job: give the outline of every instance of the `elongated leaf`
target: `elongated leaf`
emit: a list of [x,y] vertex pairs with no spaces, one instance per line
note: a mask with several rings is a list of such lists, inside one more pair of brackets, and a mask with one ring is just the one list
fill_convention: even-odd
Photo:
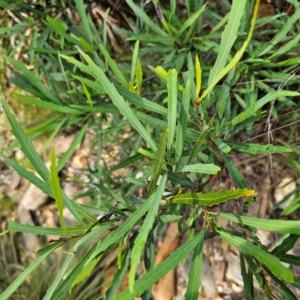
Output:
[[53,146],[50,153],[50,159],[51,163],[50,170],[50,183],[52,187],[53,195],[51,196],[55,199],[59,215],[61,225],[67,234],[67,229],[65,223],[63,213],[63,200],[62,191],[60,186],[60,182],[56,168],[56,160],[55,149]]
[[127,3],[134,12],[137,17],[141,19],[144,23],[148,25],[150,29],[157,33],[158,35],[163,36],[167,36],[166,32],[162,30],[160,26],[156,25],[147,15],[144,11],[131,0],[126,0]]
[[200,150],[205,144],[205,140],[208,134],[215,128],[212,127],[213,121],[214,123],[214,118],[212,118],[209,123],[208,125],[204,126],[202,133],[201,133],[196,142],[190,154],[189,158],[188,163],[195,157]]
[[228,146],[227,141],[226,143],[222,140],[217,138],[217,139],[212,140],[214,141],[214,142],[221,151],[221,152],[225,153],[229,153],[231,151],[231,147]]
[[247,225],[252,227],[259,228],[266,230],[283,234],[289,233],[293,234],[300,235],[300,221],[275,220],[262,219],[243,216],[237,216],[229,214],[220,213],[219,215],[223,218],[241,224]]
[[174,139],[176,126],[177,108],[177,72],[174,68],[168,72],[167,80],[168,98],[168,133],[167,150],[167,154],[169,158],[171,157],[171,153]]
[[140,229],[137,237],[134,242],[134,244],[131,255],[131,266],[129,274],[129,288],[132,294],[133,292],[137,267],[140,262],[141,253],[146,242],[150,231],[153,227],[154,220],[157,215],[160,202],[164,191],[167,178],[167,174],[164,174],[162,178],[158,189],[156,195],[156,199],[152,199],[152,204],[144,221]]
[[295,243],[298,241],[299,237],[299,235],[291,234],[289,234],[287,238],[282,239],[282,243],[272,250],[271,254],[275,255],[275,256],[279,257],[285,254],[294,247]]
[[175,152],[176,164],[177,168],[179,168],[181,160],[182,153],[185,140],[185,136],[187,127],[189,113],[190,101],[190,93],[191,85],[189,79],[186,84],[182,99],[177,129],[176,139]]
[[[210,84],[208,84],[208,86],[206,90],[204,90],[201,96],[197,102],[201,102],[207,94],[209,94],[211,91],[222,78],[234,67],[235,67],[242,57],[250,41],[251,40],[254,29],[260,2],[259,0],[256,0],[254,8],[253,17],[252,15],[250,30],[247,38],[243,44],[241,48],[227,65],[218,72],[214,72],[214,77],[211,78]],[[238,1],[240,0],[235,0]],[[231,13],[230,16],[231,18]]]
[[127,100],[131,103],[135,105],[136,107],[145,109],[147,111],[159,113],[159,114],[167,116],[168,114],[168,109],[159,104],[158,104],[147,99],[136,94],[131,93],[129,90],[124,87],[117,84],[115,84],[115,86],[118,92]]
[[239,197],[255,196],[256,192],[252,190],[244,189],[237,189],[235,190],[227,190],[223,191],[211,192],[206,194],[200,193],[194,193],[190,192],[182,194],[178,194],[171,199],[167,201],[167,204],[180,204],[193,205],[210,206],[217,205],[224,202],[234,199],[241,198]]
[[178,172],[192,172],[206,174],[216,174],[221,170],[220,167],[217,166],[212,164],[193,164],[191,165],[186,165],[179,169]]
[[267,53],[275,46],[279,43],[285,38],[287,34],[291,29],[294,23],[298,21],[300,18],[300,11],[298,8],[293,15],[287,18],[287,22],[285,24],[281,29],[274,37],[272,40],[267,43],[263,44],[263,45],[262,49],[258,49],[253,55],[253,57],[259,57]]
[[115,275],[107,290],[106,295],[106,300],[114,300],[115,298],[115,296],[122,282],[124,276],[126,272],[128,267],[131,250],[132,249],[128,248],[127,249],[122,260],[121,266],[115,274]]
[[81,282],[91,275],[92,272],[98,263],[101,258],[101,256],[92,261],[88,264],[84,266],[82,270],[77,274],[75,279],[73,281],[69,289],[69,294],[73,293],[72,292],[73,287]]
[[192,260],[189,272],[189,277],[187,290],[185,294],[185,299],[196,300],[198,299],[199,293],[199,289],[201,285],[201,281],[202,259],[202,255],[204,239],[205,227],[203,226],[201,231],[199,235],[202,236],[199,242],[195,248],[193,254]]
[[246,188],[247,186],[247,184],[243,176],[238,170],[235,165],[231,162],[225,154],[221,152],[221,156],[223,161],[224,161],[226,167],[229,172],[240,189],[241,188]]
[[114,75],[118,78],[122,85],[128,89],[129,88],[128,81],[124,76],[122,72],[117,65],[115,61],[111,58],[109,54],[106,50],[101,44],[100,47],[101,51],[108,63]]
[[237,150],[241,152],[245,152],[246,153],[255,155],[258,154],[266,154],[275,153],[294,152],[290,149],[282,146],[277,146],[270,144],[269,145],[253,144],[242,143],[234,142],[227,142],[228,145]]
[[2,105],[8,120],[12,128],[12,132],[19,142],[21,147],[21,149],[24,154],[28,159],[32,165],[44,181],[48,181],[49,179],[49,172],[45,165],[33,146],[31,141],[29,137],[27,137],[20,125],[15,119],[13,115],[4,100],[2,98]]
[[52,295],[51,300],[54,300],[61,299],[64,294],[68,291],[72,284],[76,279],[77,275],[81,273],[83,269],[83,266],[88,258],[95,249],[94,245],[89,251],[87,251],[84,255],[76,264],[70,271],[59,286]]
[[290,264],[298,266],[300,266],[300,259],[299,257],[295,255],[286,254],[279,257],[280,261]]
[[[22,224],[9,220],[8,223],[8,227],[9,231],[13,233],[20,232],[38,235],[66,235],[64,229],[60,228],[51,228],[47,227],[37,226],[26,224]],[[78,235],[83,234],[87,231],[87,227],[80,227],[76,228],[68,228],[68,234],[73,235]]]
[[165,276],[170,270],[174,269],[179,262],[188,255],[190,251],[195,248],[202,238],[202,235],[199,234],[172,253],[168,258],[158,265],[153,269],[148,272],[141,278],[135,282],[133,294],[132,292],[131,294],[128,288],[124,291],[116,296],[115,300],[129,300],[135,297],[140,295],[150,287],[161,278]]
[[156,188],[157,182],[161,173],[163,167],[164,161],[164,157],[166,148],[168,133],[168,128],[165,132],[160,135],[160,138],[157,153],[154,164],[153,170],[151,176],[151,181],[149,191],[149,195],[151,196],[155,190]]
[[34,174],[32,172],[28,171],[22,167],[14,161],[10,159],[2,153],[0,151],[0,157],[2,157],[8,165],[12,167],[20,176],[26,179],[30,182],[36,186],[42,191],[46,194],[50,196],[52,195],[52,190],[50,184],[46,183]]
[[16,69],[21,71],[26,78],[35,89],[45,96],[45,99],[47,99],[52,102],[58,105],[62,104],[61,103],[60,99],[57,99],[52,92],[48,89],[46,87],[39,78],[34,75],[33,72],[29,71],[23,64],[11,58],[6,57],[6,58]]
[[29,104],[35,105],[37,107],[50,110],[55,111],[66,114],[73,114],[78,115],[82,114],[82,111],[78,110],[79,109],[72,108],[68,106],[64,106],[55,104],[50,102],[41,100],[30,96],[21,95],[21,94],[14,93],[16,99],[20,100]]
[[83,0],[75,0],[76,6],[76,8],[79,14],[80,18],[81,21],[84,28],[84,31],[86,35],[86,37],[89,43],[92,43],[93,41],[93,34],[89,25],[89,18],[86,13]]
[[201,65],[197,54],[196,56],[195,70],[196,78],[196,91],[195,98],[196,100],[199,96],[200,90],[201,90],[202,78],[202,72]]
[[149,199],[146,200],[144,204],[140,207],[121,225],[113,232],[99,245],[97,247],[90,257],[87,262],[88,263],[112,245],[118,242],[123,236],[129,232],[132,228],[141,218],[149,209],[153,203],[154,199],[156,199],[156,195],[160,189],[160,185],[159,184],[158,190],[154,193],[152,195]]
[[220,237],[228,243],[237,247],[242,253],[251,255],[256,258],[259,262],[267,267],[271,272],[287,282],[291,283],[294,281],[293,274],[290,270],[282,265],[277,257],[274,256],[257,246],[246,240],[222,231],[217,231]]
[[44,300],[49,300],[52,296],[59,283],[63,278],[63,277],[65,274],[69,265],[74,257],[72,254],[68,256],[64,263],[59,272],[56,276],[55,279],[51,285],[47,290],[47,292],[43,299]]
[[15,280],[1,295],[1,300],[5,300],[9,298],[17,289],[30,275],[52,252],[61,245],[59,244],[54,244],[49,247],[47,252],[46,252],[40,257],[36,260],[19,275]]
[[88,121],[86,123],[79,132],[74,139],[68,149],[62,156],[57,166],[57,172],[58,172],[63,169],[64,166],[71,157],[76,147],[82,140],[84,136],[89,125],[90,125]]
[[[124,99],[118,92],[113,84],[109,80],[101,69],[101,68],[96,65],[85,53],[80,50],[79,51],[81,54],[88,63],[90,68],[89,73],[92,73],[92,76],[96,78],[102,85],[104,89],[110,97],[113,102],[115,106],[119,108],[121,114],[126,117],[131,124],[134,129],[137,130],[154,152],[156,153],[157,147],[152,139],[149,134],[136,117],[129,106],[127,104]],[[63,55],[60,56],[73,63],[74,61],[73,59]]]
[[202,7],[187,19],[177,32],[177,37],[180,37],[184,31],[194,24],[198,19],[203,12],[205,11],[206,7],[206,5],[203,5]]
[[210,73],[208,83],[208,87],[214,82],[221,72],[227,62],[227,59],[232,47],[237,39],[238,29],[239,29],[242,17],[245,11],[246,0],[233,0],[232,4],[229,18],[228,23],[225,27],[224,31],[222,32],[222,36],[218,56],[213,68]]
[[75,253],[86,246],[90,245],[94,239],[98,238],[96,237],[100,238],[101,235],[110,229],[113,225],[112,223],[108,223],[102,225],[97,228],[93,228],[90,232],[84,235],[72,248],[72,252]]
[[237,116],[231,121],[231,125],[235,125],[245,120],[255,114],[257,110],[258,110],[263,107],[266,103],[270,102],[277,98],[284,97],[292,97],[299,96],[300,94],[300,93],[291,91],[282,90],[278,90],[276,91],[272,91],[256,102],[255,105],[247,109],[243,112]]

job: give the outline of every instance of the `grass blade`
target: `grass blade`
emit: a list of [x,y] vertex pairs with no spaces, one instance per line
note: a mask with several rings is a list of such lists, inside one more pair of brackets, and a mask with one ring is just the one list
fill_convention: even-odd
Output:
[[175,153],[176,166],[177,170],[180,166],[181,158],[184,144],[186,131],[187,127],[189,112],[190,103],[191,89],[191,85],[189,79],[186,84],[182,99],[179,116],[176,138]]
[[285,281],[291,283],[294,281],[293,275],[292,271],[285,267],[281,264],[278,258],[270,254],[264,250],[248,241],[238,237],[222,231],[217,231],[220,237],[228,243],[237,247],[242,253],[251,255],[255,257],[260,263],[264,265],[275,275],[276,275]]
[[149,191],[149,196],[151,196],[155,190],[156,188],[157,182],[161,173],[163,166],[167,140],[168,134],[168,130],[164,130],[166,131],[160,135],[160,139],[154,165],[152,174],[151,175],[151,181]]
[[139,234],[135,240],[131,255],[131,266],[129,274],[129,288],[132,294],[134,289],[135,278],[137,267],[140,262],[140,259],[143,248],[147,240],[149,232],[153,228],[153,224],[158,211],[159,205],[164,191],[167,178],[167,174],[164,174],[159,185],[156,195],[156,199],[153,199],[148,213],[143,223],[143,224],[139,230]]
[[167,78],[168,100],[168,130],[167,151],[167,155],[169,159],[171,156],[172,147],[174,139],[176,126],[177,108],[177,72],[174,68],[168,72]]
[[20,125],[15,119],[13,115],[4,100],[2,98],[2,105],[8,120],[12,128],[12,132],[16,138],[19,142],[21,147],[21,149],[24,154],[28,159],[37,172],[41,177],[44,181],[48,182],[49,178],[49,172],[47,168],[38,154],[33,146],[31,141],[29,137],[27,137]]
[[245,11],[246,0],[233,0],[232,4],[229,18],[228,23],[225,27],[224,31],[222,32],[222,36],[220,44],[220,48],[219,53],[213,68],[210,73],[208,81],[208,86],[210,86],[216,79],[223,70],[225,65],[227,61],[228,56],[237,38],[238,30],[239,29],[242,17]]
[[275,232],[283,234],[293,234],[300,235],[300,221],[277,220],[273,220],[256,218],[243,216],[237,216],[230,214],[220,213],[219,216],[228,220],[233,221],[239,224],[244,225],[250,226],[255,228],[259,228],[273,232]]
[[60,182],[56,168],[56,160],[55,149],[53,146],[50,153],[51,166],[50,167],[50,183],[52,187],[53,195],[52,195],[56,202],[59,215],[60,222],[62,226],[62,227],[65,231],[67,235],[67,230],[64,219],[63,214],[63,198],[62,191],[60,186]]
[[169,271],[175,268],[177,264],[191,252],[197,245],[203,237],[199,234],[172,253],[168,258],[147,273],[141,278],[135,282],[134,288],[134,292],[131,294],[128,288],[124,291],[116,296],[115,300],[128,300],[132,299],[136,296],[139,296],[161,278],[165,276]]
[[200,237],[199,243],[197,245],[194,250],[191,264],[189,272],[189,277],[187,290],[185,295],[185,299],[196,300],[198,299],[199,291],[199,289],[201,285],[201,281],[202,259],[202,255],[204,239],[205,227],[203,226],[201,231],[199,235]]

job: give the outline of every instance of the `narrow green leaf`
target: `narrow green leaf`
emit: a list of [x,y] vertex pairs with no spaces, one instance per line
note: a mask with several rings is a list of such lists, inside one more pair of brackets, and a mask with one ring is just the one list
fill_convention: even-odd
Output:
[[20,23],[13,26],[9,27],[4,27],[0,28],[0,35],[9,33],[13,33],[20,32],[28,28],[31,25],[28,23]]
[[47,16],[46,19],[53,27],[57,28],[57,30],[62,32],[65,33],[66,33],[66,28],[58,21],[54,19],[49,16]]
[[196,57],[195,67],[196,81],[196,93],[195,98],[196,100],[199,96],[201,88],[202,80],[202,72],[201,65],[197,54]]
[[297,22],[300,18],[300,11],[298,8],[293,15],[288,17],[287,20],[284,25],[278,33],[274,36],[272,40],[267,43],[263,44],[263,47],[257,50],[253,55],[253,57],[259,57],[267,53],[275,46],[279,43],[285,38],[287,34],[291,29],[295,22]]
[[156,195],[161,187],[159,186],[157,191],[150,196],[150,198],[145,201],[143,205],[138,208],[128,219],[107,237],[101,244],[97,246],[95,250],[91,255],[87,262],[88,263],[91,261],[113,244],[117,243],[123,236],[129,232],[132,228],[141,218],[149,209],[153,203],[154,199],[156,199]]
[[190,154],[188,161],[189,164],[192,160],[197,154],[200,150],[205,144],[205,141],[207,136],[214,128],[212,125],[214,121],[214,118],[212,118],[209,123],[208,125],[204,126],[203,130],[197,140]]
[[[131,266],[129,274],[129,288],[132,294],[133,293],[136,273],[137,268],[140,261],[141,254],[144,246],[146,242],[150,231],[153,227],[154,220],[157,215],[160,202],[161,201],[167,179],[167,174],[164,174],[162,178],[158,189],[156,195],[156,199],[152,199],[152,204],[144,221],[143,224],[139,230],[139,234],[135,240],[131,255]],[[164,144],[165,147],[165,141]]]
[[[219,70],[218,72],[214,72],[209,84],[206,90],[204,90],[201,96],[198,100],[198,103],[202,101],[206,95],[208,95],[211,91],[222,78],[239,62],[243,55],[252,37],[253,32],[255,27],[255,22],[257,17],[259,6],[260,1],[256,0],[252,17],[251,22],[249,33],[247,38],[244,42],[241,48],[224,68],[219,69],[217,62],[216,65],[216,70]],[[223,57],[221,55],[220,58],[221,62],[223,61]],[[236,0],[236,4],[238,1],[240,0]],[[231,15],[230,13],[230,17],[231,19]]]
[[222,34],[220,45],[220,50],[217,58],[213,68],[210,73],[208,81],[208,86],[210,86],[224,69],[225,64],[226,66],[228,56],[237,38],[238,30],[240,26],[241,20],[245,11],[246,0],[233,0],[230,13],[229,19],[227,24]]
[[[9,220],[8,223],[8,228],[10,232],[14,233],[21,232],[30,234],[41,235],[66,235],[65,230],[62,228],[51,228],[47,227],[37,226],[26,224],[22,224]],[[74,228],[68,228],[68,234],[73,235],[78,235],[83,234],[87,231],[87,227],[78,227]]]
[[294,255],[287,254],[283,255],[279,257],[280,261],[290,264],[297,266],[300,266],[300,259],[299,257],[295,255]]
[[51,300],[63,299],[62,298],[62,297],[69,289],[72,284],[76,279],[77,275],[81,273],[84,268],[83,266],[87,260],[91,255],[95,249],[96,246],[93,246],[90,250],[85,253],[84,255],[69,272],[60,285],[55,291],[50,299]]
[[107,61],[114,75],[118,78],[122,85],[128,89],[129,88],[128,81],[124,76],[122,72],[117,65],[115,61],[111,58],[109,54],[106,50],[102,45],[99,45],[102,53]]
[[189,114],[190,101],[191,93],[191,85],[189,79],[186,84],[184,92],[182,97],[182,101],[180,109],[179,117],[176,136],[175,155],[177,169],[180,167],[181,159],[182,154],[184,145],[187,126]]
[[202,255],[204,240],[205,227],[203,226],[202,225],[202,229],[199,235],[201,238],[194,250],[191,264],[189,272],[189,277],[187,290],[185,294],[185,299],[194,300],[198,300],[199,293],[199,289],[201,285],[201,281],[202,259]]
[[167,36],[166,32],[162,30],[160,26],[156,25],[147,15],[144,11],[131,0],[126,0],[127,3],[134,12],[136,16],[137,17],[141,19],[145,24],[149,26],[149,28],[161,36]]
[[52,296],[59,283],[63,278],[63,277],[65,274],[69,265],[74,257],[74,255],[72,254],[70,254],[65,261],[59,272],[56,276],[54,281],[53,281],[51,285],[47,290],[47,292],[43,299],[44,300],[49,300]]
[[167,78],[168,100],[168,132],[167,151],[167,155],[170,159],[172,150],[176,127],[177,109],[177,70],[173,69],[168,72]]
[[48,251],[46,252],[25,269],[15,280],[1,295],[1,300],[5,300],[10,298],[10,297],[17,289],[30,275],[52,252],[61,245],[59,244],[52,244],[54,245],[49,245]]
[[131,72],[130,81],[133,83],[135,79],[136,70],[136,66],[139,52],[139,46],[140,42],[137,40],[135,43],[135,44],[132,56],[131,68]]
[[294,152],[290,149],[282,146],[278,146],[270,144],[269,145],[253,144],[234,142],[225,142],[234,149],[240,152],[242,152],[255,155],[260,154],[283,153],[286,152]]
[[252,196],[256,195],[256,191],[245,189],[237,189],[235,190],[228,190],[206,193],[208,194],[190,192],[176,195],[171,200],[167,200],[167,204],[180,204],[193,205],[210,206],[217,205],[224,202],[242,197]]
[[57,172],[58,172],[63,169],[64,166],[70,158],[75,150],[76,146],[81,142],[87,130],[89,125],[90,125],[88,120],[86,123],[79,132],[74,139],[68,149],[62,156],[56,168],[57,168]]
[[121,266],[115,274],[115,275],[108,288],[106,294],[106,300],[114,300],[115,298],[115,296],[122,282],[123,278],[126,273],[128,267],[130,255],[131,253],[131,248],[127,247],[126,251],[122,260]]
[[62,104],[60,100],[56,98],[52,92],[48,89],[47,89],[45,85],[39,78],[35,76],[33,72],[29,71],[22,63],[12,59],[13,58],[5,57],[15,68],[15,69],[20,70],[33,87],[39,91],[39,92],[45,96],[45,99],[47,99],[52,102],[58,105]]
[[72,290],[74,286],[78,284],[91,275],[92,272],[100,260],[101,258],[101,256],[100,256],[89,263],[82,268],[81,272],[78,273],[75,278],[72,282],[72,283],[69,289],[69,294],[72,294]]
[[168,109],[159,104],[158,104],[147,99],[136,94],[134,94],[124,87],[117,84],[115,84],[115,86],[118,92],[127,100],[138,108],[142,108],[143,109],[150,112],[155,112],[162,115],[167,116],[168,114]]
[[24,154],[41,177],[46,183],[49,179],[49,172],[47,168],[38,154],[33,146],[31,141],[29,137],[27,137],[20,125],[15,119],[13,115],[4,100],[3,98],[2,101],[2,105],[8,120],[12,128],[12,132],[19,142],[21,147],[21,149]]
[[233,221],[239,224],[244,225],[250,226],[255,228],[259,228],[273,232],[281,233],[282,234],[286,234],[288,233],[293,234],[300,235],[300,221],[275,220],[272,220],[256,218],[244,216],[237,216],[230,214],[218,213],[219,216],[228,220]]
[[202,238],[202,235],[199,234],[172,253],[168,258],[158,265],[153,269],[143,275],[143,277],[136,281],[134,286],[133,293],[130,292],[128,288],[124,291],[116,296],[115,300],[130,300],[137,296],[139,296],[161,278],[165,276],[170,270],[174,269],[179,262],[188,255],[190,251],[195,248]]
[[149,189],[149,196],[151,196],[154,192],[156,188],[157,182],[161,173],[163,166],[164,162],[164,158],[166,147],[167,140],[168,136],[168,130],[164,130],[166,131],[160,135],[160,139],[159,141],[158,148],[154,163],[153,170],[151,176],[151,181]]
[[213,141],[221,151],[221,152],[225,153],[229,153],[231,151],[231,147],[227,145],[228,144],[226,140],[226,143],[222,140],[217,138],[213,140]]
[[[149,134],[136,117],[131,109],[125,101],[123,97],[119,94],[112,82],[109,81],[109,80],[101,69],[101,68],[96,65],[85,53],[80,50],[79,51],[81,54],[88,63],[92,71],[89,71],[102,85],[105,90],[110,97],[113,102],[115,106],[119,108],[121,114],[126,117],[131,124],[134,129],[141,135],[154,152],[156,153],[157,147],[152,139]],[[72,61],[68,57],[60,55],[64,58],[71,62]]]
[[277,246],[272,250],[271,254],[275,255],[275,256],[279,257],[285,254],[294,247],[295,244],[298,240],[300,236],[295,234],[289,234],[288,237],[285,238],[281,240],[281,244]]
[[83,236],[72,248],[72,252],[75,253],[82,249],[83,248],[89,245],[91,245],[92,241],[97,238],[100,238],[102,234],[109,230],[109,229],[113,227],[113,223],[108,223],[102,225],[97,228],[98,227],[95,227],[88,233]]
[[226,167],[233,179],[235,181],[239,188],[247,188],[247,184],[243,176],[238,170],[234,164],[229,160],[225,154],[221,152],[221,156],[223,161],[224,161]]
[[136,68],[136,91],[139,96],[141,92],[142,82],[143,73],[141,64],[139,59],[137,59]]
[[278,90],[276,91],[272,91],[256,102],[255,105],[250,107],[237,116],[231,121],[231,125],[235,125],[245,120],[255,114],[257,110],[258,110],[263,107],[266,103],[270,102],[277,98],[284,97],[293,97],[300,96],[300,93],[292,91],[282,90]]
[[52,187],[53,193],[53,198],[55,199],[59,215],[60,221],[61,224],[66,233],[68,233],[67,230],[64,219],[63,212],[63,200],[62,191],[60,186],[60,182],[57,171],[56,166],[56,160],[55,149],[53,146],[50,153],[51,166],[50,167],[50,183]]
[[13,94],[16,98],[17,99],[29,104],[34,105],[37,107],[54,111],[67,114],[82,114],[82,111],[81,111],[77,109],[66,106],[59,105],[29,96],[22,95],[17,93],[13,93]]
[[178,172],[192,172],[206,174],[216,174],[221,170],[220,167],[212,164],[200,164],[202,163],[198,164],[186,165],[179,169]]
[[89,25],[89,18],[86,13],[83,0],[75,0],[76,8],[79,14],[84,30],[84,32],[86,35],[88,42],[91,43],[93,42],[93,34]]
[[251,255],[255,257],[259,262],[267,267],[271,272],[287,282],[292,283],[294,280],[292,271],[282,265],[277,257],[274,256],[257,246],[246,240],[222,231],[217,231],[220,237],[228,243],[238,248],[242,253]]
[[198,10],[186,20],[177,32],[177,37],[180,37],[184,31],[194,24],[198,19],[200,16],[205,10],[207,6],[205,3],[199,10]]
[[[51,197],[52,197],[52,189],[49,183],[42,180],[38,177],[32,173],[23,168],[14,161],[10,159],[0,152],[0,156],[6,161],[6,163],[16,170],[19,175],[23,177],[36,186],[47,195]],[[82,218],[81,219],[81,215],[83,216],[88,220],[92,222],[96,219],[88,214],[75,203],[74,202],[69,200],[67,196],[63,192],[63,199],[64,203],[73,215],[81,224],[85,224]]]

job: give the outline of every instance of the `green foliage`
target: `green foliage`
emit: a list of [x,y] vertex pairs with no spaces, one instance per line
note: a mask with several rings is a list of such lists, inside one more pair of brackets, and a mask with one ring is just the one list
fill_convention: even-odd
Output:
[[[74,12],[80,17],[81,25],[63,14],[53,17],[36,10],[28,4],[13,1],[11,9],[23,22],[0,31],[0,35],[20,34],[32,26],[32,40],[28,51],[30,64],[35,62],[34,70],[30,70],[22,62],[12,59],[14,52],[11,48],[6,52],[7,60],[13,67],[14,75],[11,82],[31,95],[15,94],[16,99],[52,112],[47,119],[24,132],[3,98],[2,105],[17,142],[8,149],[19,147],[39,176],[24,168],[1,151],[0,155],[6,163],[56,201],[62,228],[47,228],[9,222],[8,232],[20,232],[41,235],[55,234],[62,237],[39,250],[40,257],[23,272],[1,295],[1,299],[8,299],[32,272],[56,249],[66,245],[72,248],[56,279],[50,284],[44,299],[60,299],[76,289],[77,284],[91,277],[99,262],[112,249],[119,249],[118,269],[106,292],[107,299],[132,299],[138,295],[148,300],[152,285],[174,268],[193,251],[186,298],[197,299],[201,281],[202,255],[205,241],[216,236],[239,249],[241,256],[241,272],[249,299],[253,299],[254,275],[268,300],[274,298],[265,274],[269,274],[277,288],[278,298],[293,294],[286,284],[300,285],[290,270],[282,265],[280,261],[299,265],[299,259],[287,253],[299,238],[298,221],[258,219],[246,216],[249,203],[255,201],[257,193],[249,187],[244,177],[231,160],[232,156],[244,153],[256,157],[266,154],[300,152],[290,144],[298,129],[291,124],[291,135],[282,143],[240,142],[239,135],[244,134],[250,138],[253,126],[264,118],[270,123],[269,116],[277,117],[281,111],[299,107],[298,93],[299,78],[296,74],[294,52],[299,36],[293,28],[299,29],[300,6],[295,3],[292,17],[282,14],[277,17],[257,20],[259,1],[233,0],[227,16],[221,16],[216,9],[200,1],[184,1],[184,10],[171,0],[169,8],[153,0],[158,21],[147,6],[139,6],[130,0],[125,1],[134,13],[134,32],[119,28],[115,31],[127,36],[127,46],[120,59],[107,39],[107,11],[100,32],[93,21],[89,7],[81,0],[75,0]],[[80,205],[66,196],[59,186],[58,173],[70,159],[77,147],[82,145],[88,130],[95,134],[89,150],[97,152],[94,167],[87,170],[88,182],[80,182],[92,199],[90,205]],[[176,220],[181,233],[185,230],[190,232],[189,238],[165,260],[154,267],[154,233],[160,234],[163,225]],[[73,128],[78,131],[75,138],[56,166],[56,156],[52,149],[50,172],[30,140],[46,133],[49,144],[57,134]],[[230,233],[213,219],[216,213],[207,208],[242,197],[247,198],[240,215],[219,213],[219,216],[236,223]],[[285,242],[271,251],[261,244],[256,234],[256,227],[287,235]],[[228,190],[213,191],[214,176],[219,176],[224,169],[234,182]],[[108,165],[103,155],[104,146],[123,144],[114,166]],[[274,28],[271,41],[267,43],[261,39],[264,22],[270,22]],[[66,227],[63,217],[63,206],[67,207],[78,223],[71,228]],[[129,287],[118,294],[119,285],[129,268]],[[299,208],[299,197],[283,212],[284,216]],[[299,163],[286,153],[287,163],[299,173]],[[111,176],[114,171],[127,169],[126,178]],[[136,275],[139,263],[145,264],[145,272],[138,279]],[[26,18],[18,12],[22,9],[32,13],[36,19]],[[188,205],[193,207],[187,220],[183,217]],[[130,138],[124,138],[124,129],[130,132]],[[1,1],[0,5],[7,9],[7,2]],[[285,42],[283,53],[280,42]],[[285,82],[277,88],[278,81]],[[99,211],[105,215],[96,217]]]

